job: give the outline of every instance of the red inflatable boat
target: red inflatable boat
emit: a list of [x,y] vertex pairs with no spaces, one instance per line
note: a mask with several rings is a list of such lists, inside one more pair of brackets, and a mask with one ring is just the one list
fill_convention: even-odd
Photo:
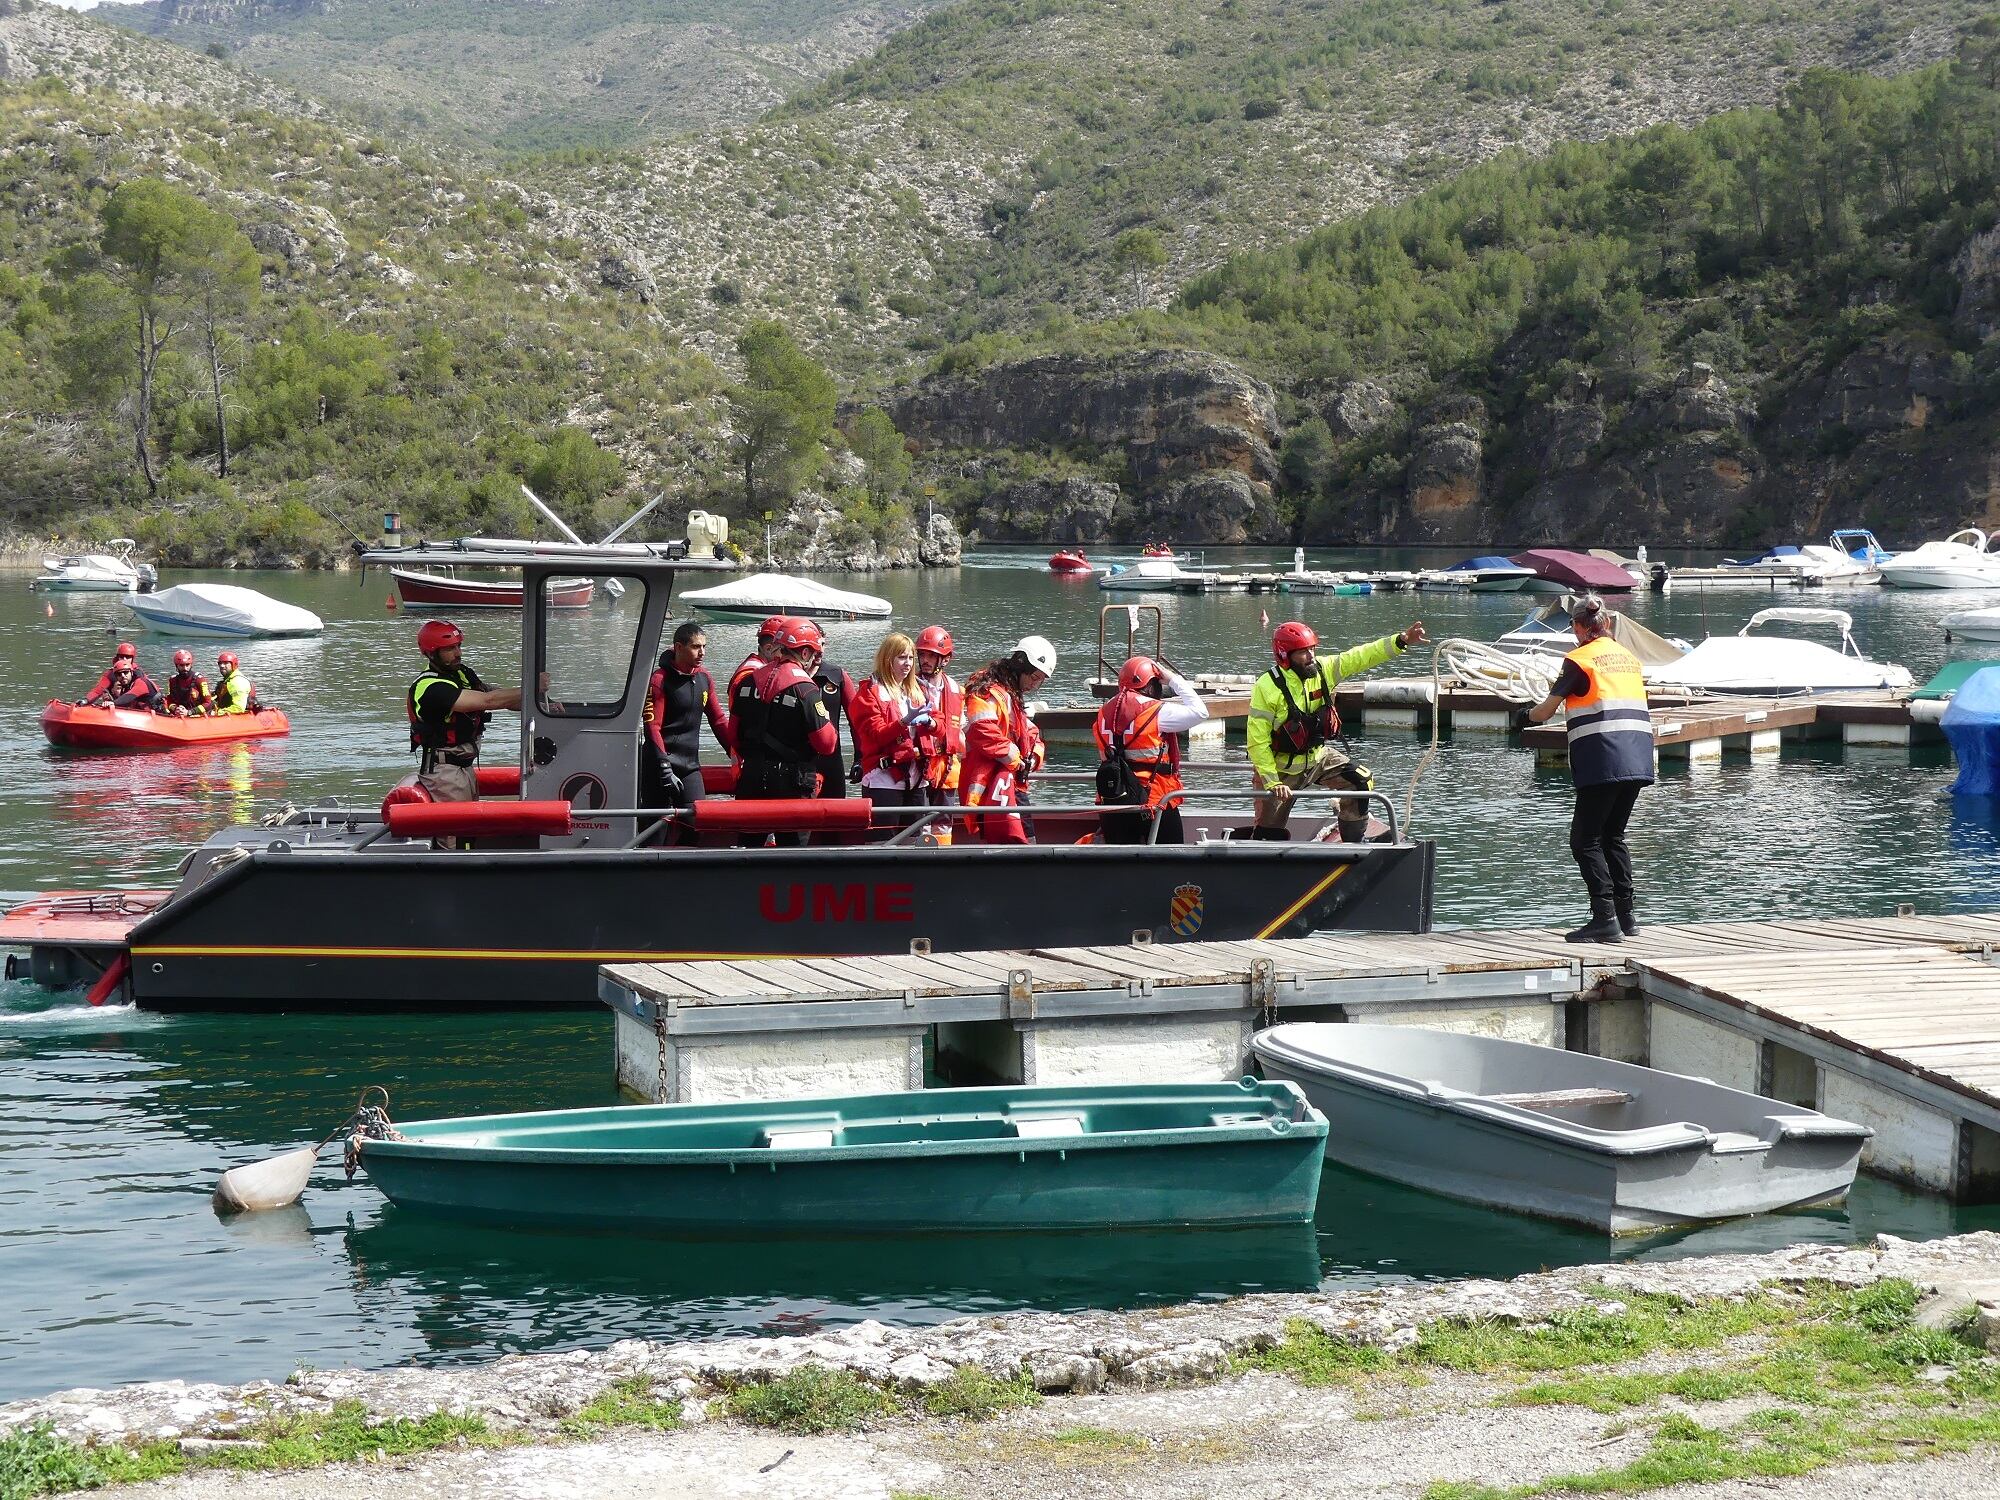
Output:
[[289,735],[289,720],[281,710],[265,709],[252,713],[185,718],[146,711],[83,706],[50,700],[40,716],[42,730],[53,745],[69,749],[102,750],[162,750]]
[[1088,573],[1094,570],[1086,557],[1080,551],[1064,550],[1056,553],[1049,559],[1049,566],[1052,571],[1059,573]]

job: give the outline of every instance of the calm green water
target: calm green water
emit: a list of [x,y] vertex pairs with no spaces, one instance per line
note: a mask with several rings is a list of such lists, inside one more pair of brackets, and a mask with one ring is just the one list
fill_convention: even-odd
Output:
[[[367,1082],[388,1085],[401,1117],[594,1104],[612,1099],[608,1023],[594,1015],[262,1019],[95,1011],[17,982],[0,991],[0,1398],[139,1378],[280,1376],[298,1365],[466,1359],[515,1350],[783,1327],[795,1316],[921,1322],[1012,1307],[1120,1306],[1253,1289],[1513,1272],[1611,1254],[1604,1240],[1329,1172],[1317,1232],[689,1245],[665,1240],[436,1230],[326,1167],[298,1211],[219,1221],[206,1200],[220,1168],[329,1130]],[[68,886],[159,881],[210,828],[286,801],[374,800],[407,766],[400,694],[415,669],[411,621],[385,610],[382,582],[269,574],[249,581],[328,619],[323,639],[242,647],[247,671],[295,717],[290,741],[161,756],[61,757],[44,746],[34,719],[46,696],[72,697],[96,677],[129,618],[114,598],[32,596],[22,575],[0,578],[0,896]],[[1831,749],[1670,772],[1643,801],[1633,836],[1645,914],[1660,919],[1884,913],[1906,899],[1929,911],[1992,908],[2000,888],[1995,821],[1952,806],[1946,756]],[[1568,778],[1484,737],[1445,746],[1417,798],[1420,830],[1439,840],[1441,926],[1574,919],[1577,881],[1565,848]],[[961,668],[1039,629],[1064,653],[1055,700],[1095,662],[1098,590],[1049,577],[1040,552],[983,556],[958,573],[877,580],[903,626],[948,622],[960,643]],[[1260,614],[1298,609],[1331,642],[1378,636],[1421,612],[1434,633],[1491,638],[1519,620],[1523,599],[1427,595],[1355,599],[1166,598],[1170,653],[1197,668],[1256,670],[1267,651]],[[1848,1211],[1756,1220],[1616,1252],[1655,1256],[2000,1225],[2000,1211],[1962,1211],[1865,1180]],[[1977,597],[1871,591],[1825,600],[1853,611],[1862,648],[1927,675],[1945,655],[1937,619]],[[1692,637],[1734,627],[1768,597],[1637,598],[1633,611],[1656,629]],[[1358,737],[1358,752],[1400,796],[1422,747],[1414,735]],[[510,671],[516,622],[467,619],[470,658],[495,680]],[[833,627],[834,652],[858,670],[872,653],[876,628]],[[748,646],[746,627],[711,627],[712,660],[726,671]],[[175,641],[138,636],[147,666],[163,664]],[[1397,554],[1326,554],[1312,559],[1390,565]]]

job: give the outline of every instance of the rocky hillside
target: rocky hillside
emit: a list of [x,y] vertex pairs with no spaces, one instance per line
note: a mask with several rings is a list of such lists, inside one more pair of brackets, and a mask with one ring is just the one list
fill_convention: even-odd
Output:
[[921,0],[886,4],[874,0],[390,0],[152,0],[108,9],[119,23],[285,82],[388,128],[504,152],[609,144],[687,129],[745,122],[874,48],[929,7]]
[[703,347],[720,348],[750,317],[781,316],[839,367],[864,379],[958,341],[1040,330],[1168,301],[1188,280],[1237,252],[1279,243],[1382,202],[1407,198],[1498,152],[1625,134],[1665,120],[1689,124],[1731,107],[1770,104],[1786,82],[1815,64],[1897,73],[1938,59],[1973,8],[1956,0],[1834,0],[1814,6],[1705,4],[1692,0],[1509,0],[1499,5],[1402,0],[1243,0],[1201,7],[1181,0],[958,0],[755,126],[557,168],[534,179],[567,204],[581,232],[621,240],[660,286],[662,314]]
[[975,474],[965,505],[987,535],[1133,536],[1179,517],[1178,536],[1208,540],[1650,543],[1794,542],[1861,522],[1900,542],[2000,520],[2000,18],[1970,27],[1951,62],[1891,79],[1818,70],[1787,89],[1777,110],[1731,112],[1699,126],[1503,158],[1418,197],[1229,263],[1190,284],[1169,308],[1043,335],[1040,353],[981,360],[967,350],[906,392],[895,409],[931,458]]
[[[80,525],[145,535],[172,556],[328,555],[345,547],[344,522],[373,535],[381,509],[401,509],[414,531],[532,526],[515,483],[535,471],[561,492],[579,528],[608,523],[662,483],[702,484],[724,459],[718,374],[706,359],[682,350],[651,320],[627,269],[603,246],[562,233],[546,198],[439,153],[387,144],[241,72],[60,9],[0,0],[0,238],[9,248],[0,272],[0,530],[50,532]],[[216,474],[208,369],[183,312],[157,372],[155,440],[167,470],[156,498],[133,467],[129,399],[105,372],[104,348],[124,349],[131,315],[103,243],[108,203],[123,184],[158,181],[206,206],[246,239],[255,263],[249,307],[224,327],[218,353],[233,433],[228,477]]]

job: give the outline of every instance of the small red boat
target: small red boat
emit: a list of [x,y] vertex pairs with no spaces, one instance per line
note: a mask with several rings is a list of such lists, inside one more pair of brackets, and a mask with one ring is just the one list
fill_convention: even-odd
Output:
[[[389,570],[402,603],[406,606],[442,606],[460,610],[472,608],[518,609],[523,607],[522,586],[518,581],[464,579],[440,574],[395,568]],[[553,608],[588,608],[594,596],[594,583],[588,579],[558,579],[550,583],[550,603]]]
[[50,700],[39,718],[43,731],[52,744],[67,749],[105,750],[163,750],[289,735],[289,718],[279,709],[264,709],[251,713],[186,718],[147,711],[85,706]]
[[1081,551],[1071,550],[1064,550],[1056,553],[1049,559],[1049,566],[1052,571],[1059,573],[1089,573],[1093,571],[1092,565]]
[[1142,550],[1141,557],[1154,558],[1172,559],[1176,556],[1170,545],[1155,543],[1146,545]]

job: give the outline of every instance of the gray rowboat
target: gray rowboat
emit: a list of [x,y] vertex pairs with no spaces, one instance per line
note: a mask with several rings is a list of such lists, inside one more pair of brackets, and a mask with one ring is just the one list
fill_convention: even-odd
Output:
[[1869,1128],[1699,1079],[1536,1045],[1413,1027],[1298,1022],[1271,1028],[1251,1041],[1266,1077],[1294,1081],[1329,1122],[1326,1156],[1354,1169],[1466,1201],[1561,1220],[1623,1235],[1783,1209],[1838,1203],[1850,1189]]

